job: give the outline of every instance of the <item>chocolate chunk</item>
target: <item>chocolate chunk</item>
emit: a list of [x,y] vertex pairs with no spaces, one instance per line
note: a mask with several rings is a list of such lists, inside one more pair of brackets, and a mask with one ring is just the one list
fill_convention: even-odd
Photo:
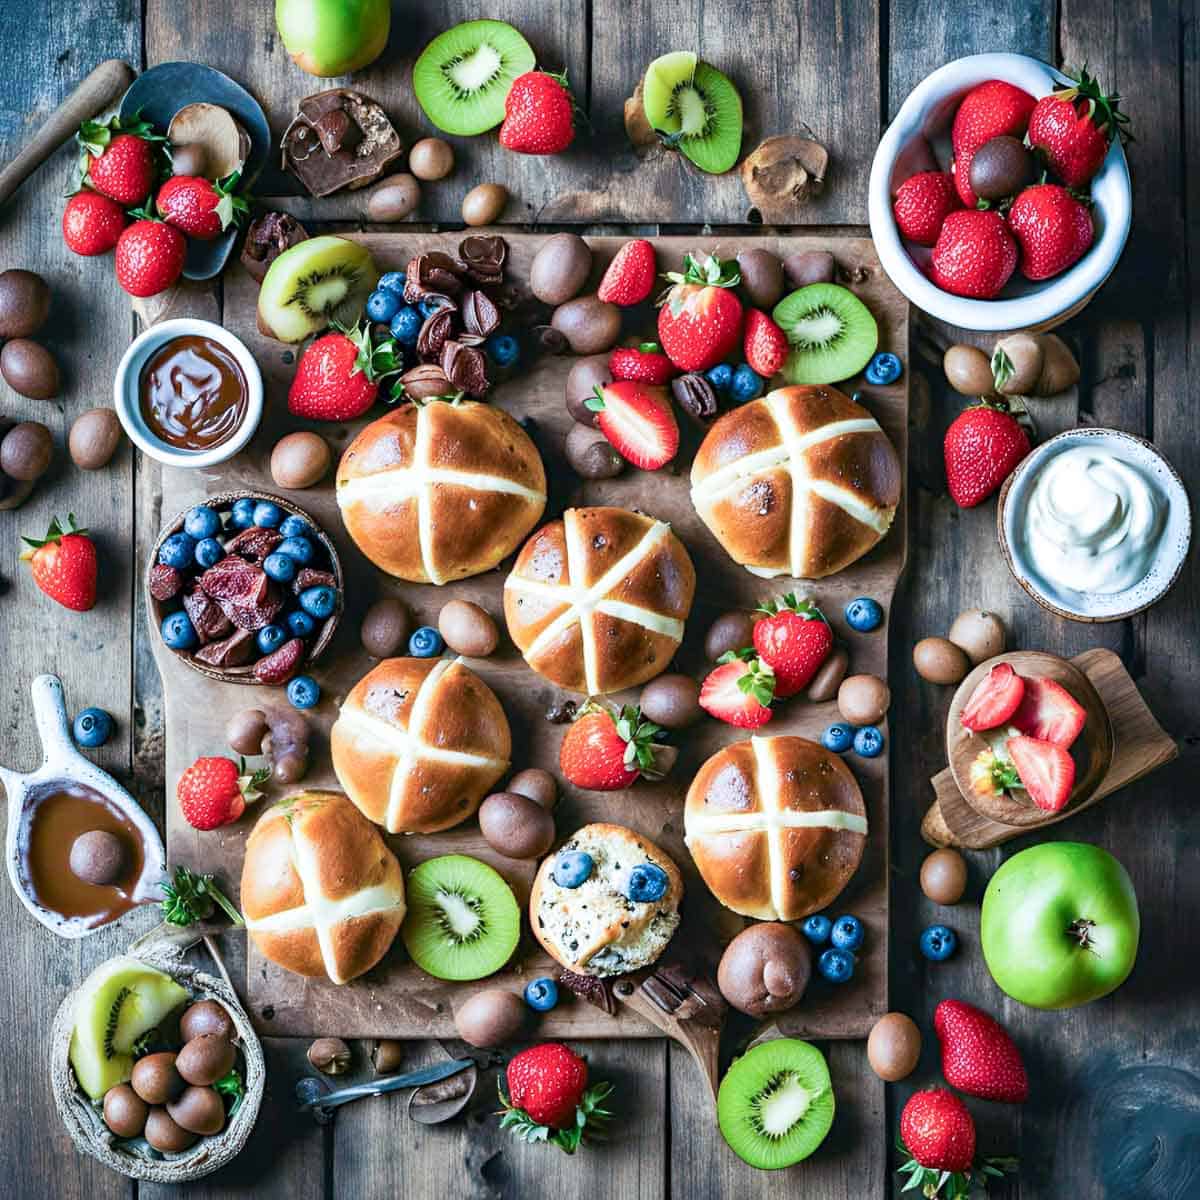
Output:
[[266,598],[269,580],[260,567],[247,561],[235,554],[231,554],[206,570],[199,578],[199,587],[211,598],[217,600],[228,600],[241,605],[252,605],[260,603]]
[[455,389],[440,366],[436,364],[422,364],[404,373],[399,380],[406,394],[413,402],[455,395]]
[[485,357],[481,351],[457,341],[449,340],[442,347],[441,367],[454,390],[465,392],[476,398],[485,396],[489,386]]
[[275,529],[252,526],[243,530],[233,537],[225,546],[227,554],[234,554],[254,563],[261,563],[283,539],[281,534]]
[[309,234],[295,218],[285,213],[269,212],[256,219],[249,227],[241,254],[241,261],[246,270],[257,282],[261,283],[271,263],[285,250],[307,239]]
[[351,121],[344,109],[335,109],[324,112],[313,123],[313,128],[317,135],[326,154],[333,157],[339,150],[351,150],[363,140],[363,131]]
[[460,264],[449,255],[439,250],[416,255],[407,265],[404,298],[410,304],[434,297],[440,297],[451,303],[450,298],[458,295],[463,288]]
[[312,587],[319,586],[327,586],[336,589],[336,579],[332,573],[314,568],[304,567],[299,570],[292,584],[293,591],[298,594]]
[[459,245],[459,257],[467,274],[474,282],[482,284],[499,284],[503,278],[503,271],[508,251],[507,243],[503,237],[492,235],[469,235]]
[[469,346],[477,345],[496,332],[500,325],[501,320],[498,308],[486,293],[477,289],[471,289],[463,294],[460,304],[461,317],[464,331],[459,340]]
[[711,382],[705,376],[695,373],[689,373],[676,377],[671,383],[672,393],[676,401],[687,414],[702,425],[710,424],[717,416],[719,405],[718,396]]
[[283,166],[294,173],[313,196],[325,196],[346,188],[360,188],[379,178],[387,166],[403,152],[403,144],[383,109],[373,100],[352,89],[336,88],[305,97],[282,139]]
[[436,362],[440,360],[443,347],[454,334],[457,323],[457,314],[453,308],[442,308],[430,315],[423,323],[416,346],[417,355],[424,362]]
[[609,982],[603,978],[581,975],[564,968],[558,972],[558,982],[578,997],[587,1001],[611,1016],[616,1012],[616,1003]]
[[284,607],[284,596],[281,588],[274,581],[268,581],[265,595],[257,601],[243,603],[230,600],[222,600],[218,602],[223,612],[236,627],[246,630],[256,631],[271,623]]
[[253,632],[244,628],[238,628],[233,634],[220,641],[212,642],[201,647],[193,656],[198,660],[218,668],[227,668],[245,665],[252,659],[255,646],[255,637]]
[[201,642],[206,643],[228,636],[234,629],[233,624],[225,614],[219,604],[203,592],[198,590],[183,596],[182,603]]
[[151,568],[148,585],[151,595],[160,602],[164,602],[179,594],[183,587],[183,577],[177,569],[165,564],[157,563]]

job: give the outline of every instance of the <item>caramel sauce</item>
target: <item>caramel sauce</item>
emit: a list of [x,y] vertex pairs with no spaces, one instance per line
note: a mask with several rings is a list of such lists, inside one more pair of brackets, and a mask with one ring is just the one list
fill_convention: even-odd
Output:
[[199,451],[220,445],[234,435],[244,419],[248,404],[248,390],[245,377],[236,359],[224,346],[207,337],[187,335],[172,339],[161,346],[146,361],[139,379],[140,412],[148,427],[155,436],[177,449]]
[[[63,783],[37,801],[26,824],[20,848],[22,873],[36,902],[43,908],[91,928],[115,920],[139,903],[132,898],[144,866],[144,845],[140,832],[124,814],[97,791],[79,785]],[[123,842],[126,862],[121,878],[113,885],[98,885],[85,882],[72,872],[68,863],[72,846],[78,835],[95,830],[110,832]]]

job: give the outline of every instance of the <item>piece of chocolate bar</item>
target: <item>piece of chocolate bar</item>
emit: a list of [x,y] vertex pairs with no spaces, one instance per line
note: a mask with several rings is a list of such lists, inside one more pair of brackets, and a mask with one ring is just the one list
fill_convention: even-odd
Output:
[[402,154],[403,144],[383,109],[373,100],[352,89],[336,88],[305,97],[282,139],[283,166],[294,173],[313,196],[326,196],[345,188],[360,188],[377,180],[391,162]]
[[245,665],[252,659],[255,646],[255,634],[248,630],[239,628],[230,636],[222,640],[205,645],[195,652],[195,659],[217,668],[227,668]]

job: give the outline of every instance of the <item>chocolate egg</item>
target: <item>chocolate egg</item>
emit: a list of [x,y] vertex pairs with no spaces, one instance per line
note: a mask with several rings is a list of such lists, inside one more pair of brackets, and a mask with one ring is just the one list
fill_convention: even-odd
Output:
[[226,1009],[219,1002],[209,999],[204,999],[194,1003],[181,1015],[179,1024],[181,1036],[186,1043],[197,1037],[208,1034],[232,1039],[236,1031],[233,1021]]
[[420,201],[420,184],[414,175],[407,173],[397,173],[387,177],[371,188],[367,198],[367,215],[369,220],[384,223],[400,221],[415,211]]
[[21,269],[10,269],[0,273],[0,339],[17,339],[26,338],[37,332],[47,319],[51,299],[49,287],[41,276],[33,272]]
[[784,277],[783,264],[777,255],[763,248],[756,247],[739,251],[736,257],[741,278],[741,286],[752,305],[769,312],[784,294]]
[[370,656],[381,659],[395,656],[406,643],[412,628],[412,616],[404,602],[395,596],[384,596],[370,605],[363,619],[360,634],[363,647]]
[[967,881],[967,864],[962,855],[952,848],[940,848],[927,856],[922,864],[920,875],[920,885],[924,894],[935,903],[947,906],[957,904],[965,892]]
[[174,1052],[164,1051],[147,1055],[137,1060],[133,1067],[130,1082],[133,1089],[141,1099],[152,1105],[164,1104],[178,1096],[187,1085],[177,1069],[177,1056]]
[[981,200],[998,201],[1015,195],[1033,180],[1036,168],[1034,157],[1020,138],[1009,135],[999,135],[988,140],[975,151],[971,159],[968,178],[970,188]]
[[86,470],[99,470],[110,462],[121,441],[123,434],[119,419],[113,409],[100,407],[88,410],[75,419],[71,427],[68,438],[68,448],[72,459],[79,468]]
[[61,384],[60,372],[56,360],[49,350],[37,343],[25,338],[16,338],[6,343],[0,353],[0,375],[13,390],[23,396],[34,399],[51,399],[58,395]]
[[706,635],[704,648],[706,657],[715,662],[725,653],[738,650],[753,645],[754,614],[744,610],[735,610],[726,613],[716,619],[710,627]]
[[459,1036],[465,1041],[478,1048],[493,1048],[512,1041],[520,1035],[528,1018],[529,1010],[521,998],[513,992],[498,988],[488,988],[470,997],[455,1013],[455,1023]]
[[890,704],[890,692],[886,683],[876,676],[869,674],[860,674],[844,678],[837,692],[837,706],[843,718],[853,726],[875,725],[882,720]]
[[592,354],[574,362],[568,374],[565,387],[566,406],[573,420],[584,426],[595,426],[598,414],[586,407],[586,401],[594,397],[596,388],[610,382],[612,377],[609,367],[609,354]]
[[797,289],[819,282],[833,282],[837,265],[831,252],[814,250],[797,252],[786,257],[783,261],[783,269],[788,283],[792,288]]
[[533,800],[548,811],[554,808],[558,793],[558,786],[554,776],[548,771],[538,768],[526,768],[512,777],[507,786],[507,791],[525,796]]
[[177,1055],[175,1065],[180,1076],[189,1084],[200,1086],[211,1085],[224,1076],[232,1069],[236,1060],[236,1052],[228,1038],[214,1034],[201,1034],[185,1043]]
[[499,642],[499,632],[496,622],[488,612],[477,604],[456,598],[444,605],[438,617],[438,629],[447,646],[458,655],[479,658],[486,657],[494,652]]
[[621,309],[614,304],[602,301],[593,293],[567,301],[556,308],[550,324],[565,337],[573,353],[584,355],[596,354],[611,349],[619,339],[621,327]]
[[577,295],[583,287],[591,270],[592,252],[589,246],[577,233],[560,232],[546,239],[536,252],[530,266],[529,281],[530,290],[536,298],[549,305],[555,306],[563,304]]
[[891,1012],[880,1018],[870,1032],[867,1044],[867,1053],[869,1064],[877,1075],[886,1082],[896,1082],[905,1078],[916,1068],[921,1052],[921,1034],[915,1023],[905,1013]]
[[919,675],[928,682],[944,685],[959,683],[970,670],[970,662],[966,653],[958,646],[947,639],[938,637],[927,637],[917,642],[913,650],[914,667]]
[[476,186],[465,195],[462,204],[462,216],[464,223],[470,226],[480,226],[493,223],[499,218],[507,204],[509,197],[508,191],[503,185],[492,183],[485,183]]
[[163,1153],[179,1153],[192,1147],[198,1140],[198,1135],[184,1129],[176,1123],[164,1107],[154,1107],[149,1111],[144,1131],[145,1140],[155,1149]]
[[583,424],[573,423],[567,434],[564,445],[565,458],[572,469],[583,479],[606,479],[618,476],[625,467],[625,460],[600,430]]
[[444,178],[452,172],[454,165],[454,153],[450,144],[439,138],[428,137],[418,140],[409,151],[408,167],[412,174],[418,179],[424,181],[435,181]]
[[811,973],[812,957],[809,942],[792,926],[777,922],[763,922],[748,926],[729,943],[720,961],[717,978],[719,990],[732,1007],[751,1016],[760,1017],[794,1007],[804,995]]
[[168,1114],[181,1128],[195,1134],[212,1136],[219,1133],[225,1124],[225,1109],[220,1095],[211,1087],[189,1086],[177,1099],[166,1106]]
[[950,386],[961,395],[976,397],[992,395],[994,391],[994,382],[990,362],[986,353],[977,347],[966,344],[955,344],[946,349],[943,358],[943,371]]
[[643,715],[649,720],[668,729],[677,730],[690,726],[704,715],[698,701],[700,684],[690,676],[678,673],[661,674],[642,689],[639,702]]
[[120,878],[126,863],[125,847],[121,839],[111,832],[103,830],[92,830],[79,835],[72,844],[69,855],[69,867],[73,874],[82,881],[99,886],[112,885]]
[[0,444],[0,470],[13,479],[24,481],[37,480],[48,468],[53,456],[53,441],[49,429],[39,422],[25,421],[14,425],[4,436]]
[[318,434],[308,431],[298,431],[284,436],[273,448],[270,461],[270,472],[276,485],[286,490],[301,490],[317,485],[328,471],[332,460],[332,452],[327,442]]
[[248,708],[235,713],[228,721],[225,728],[225,737],[230,748],[240,755],[255,756],[263,753],[263,740],[268,731],[268,721],[264,710],[256,708]]
[[967,609],[957,616],[948,633],[948,640],[963,650],[973,666],[1004,652],[1005,647],[1005,628],[1002,619],[994,613],[979,609]]
[[148,1104],[138,1095],[127,1082],[110,1088],[105,1094],[103,1100],[103,1116],[105,1123],[113,1133],[122,1138],[134,1138],[140,1136],[144,1129],[150,1109]]
[[555,835],[555,824],[552,815],[536,801],[522,794],[511,792],[501,792],[490,795],[483,801],[478,814],[481,833],[492,849],[509,858],[520,859],[538,858],[545,854],[553,843]]
[[848,670],[849,660],[848,651],[843,647],[835,647],[822,663],[812,678],[805,692],[806,697],[810,702],[822,703],[835,698]]

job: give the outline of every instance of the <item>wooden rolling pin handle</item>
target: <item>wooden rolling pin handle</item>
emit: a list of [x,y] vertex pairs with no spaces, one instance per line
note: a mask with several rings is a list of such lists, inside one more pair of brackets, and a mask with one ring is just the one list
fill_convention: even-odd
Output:
[[129,64],[117,59],[110,59],[99,64],[58,107],[11,162],[0,171],[0,205],[5,204],[15,190],[64,142],[76,132],[81,122],[112,106],[124,93],[133,81],[134,73]]

